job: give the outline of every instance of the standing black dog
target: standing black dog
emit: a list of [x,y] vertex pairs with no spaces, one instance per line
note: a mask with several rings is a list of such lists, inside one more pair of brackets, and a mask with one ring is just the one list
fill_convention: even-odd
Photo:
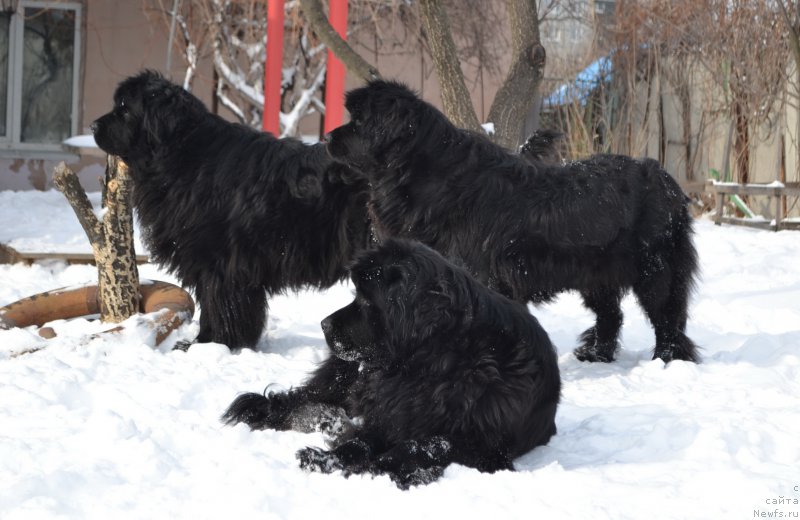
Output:
[[417,242],[387,239],[381,247],[363,254],[351,269],[351,278],[356,289],[355,301],[322,320],[322,329],[333,354],[304,386],[282,394],[246,394],[236,398],[222,418],[229,424],[244,422],[254,429],[290,429],[292,420],[311,403],[344,408],[346,415],[362,419],[353,433],[337,440],[332,452],[309,447],[297,453],[303,468],[326,472],[387,474],[402,488],[435,480],[448,464],[455,462],[489,472],[513,468],[511,460],[548,441],[556,430],[554,421],[560,393],[560,380],[556,354],[547,334],[523,304],[509,300],[477,283],[467,272],[452,265],[434,251]]
[[348,93],[346,103],[352,120],[327,136],[331,156],[364,173],[371,185],[370,213],[378,235],[419,239],[448,257],[466,264],[478,279],[517,301],[544,302],[562,290],[579,290],[587,307],[597,315],[596,325],[584,332],[575,356],[584,361],[612,361],[618,348],[618,335],[623,319],[619,301],[631,287],[655,329],[655,356],[668,362],[674,359],[698,361],[697,346],[685,334],[688,301],[698,268],[687,198],[672,177],[654,160],[636,160],[623,156],[600,155],[561,166],[534,161],[512,154],[480,135],[455,128],[444,115],[400,83],[376,81]]
[[133,201],[153,259],[172,270],[184,285],[194,289],[201,308],[199,342],[221,342],[232,348],[255,346],[266,321],[267,295],[306,286],[325,288],[346,277],[346,267],[357,251],[368,245],[369,224],[366,212],[366,184],[345,166],[331,161],[323,145],[308,146],[294,139],[278,139],[269,134],[226,121],[208,111],[198,98],[154,72],[146,71],[121,82],[114,95],[114,109],[93,123],[92,128],[98,146],[109,154],[118,155],[129,165],[134,184]]

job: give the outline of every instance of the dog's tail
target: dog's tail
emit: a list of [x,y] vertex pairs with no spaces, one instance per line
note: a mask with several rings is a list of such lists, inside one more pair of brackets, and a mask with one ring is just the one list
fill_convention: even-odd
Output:
[[286,423],[293,406],[292,393],[270,393],[266,395],[255,393],[245,393],[237,397],[219,419],[226,425],[234,425],[240,423],[245,423],[253,430],[273,429],[282,430],[287,429]]

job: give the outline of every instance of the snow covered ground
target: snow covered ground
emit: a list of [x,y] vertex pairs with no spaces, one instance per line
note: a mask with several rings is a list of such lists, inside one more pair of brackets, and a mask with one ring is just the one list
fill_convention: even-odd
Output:
[[[490,475],[452,465],[438,483],[401,492],[386,478],[309,474],[299,470],[293,454],[299,447],[322,444],[320,435],[268,431],[251,433],[245,426],[223,427],[217,418],[239,391],[261,391],[267,383],[294,386],[327,354],[318,321],[351,299],[347,284],[322,292],[303,292],[273,299],[269,326],[257,350],[230,354],[222,344],[197,344],[187,352],[168,350],[175,341],[197,333],[197,321],[183,327],[160,348],[153,348],[152,332],[132,320],[122,334],[89,339],[99,325],[83,319],[53,324],[59,335],[42,351],[14,358],[13,353],[45,343],[31,330],[0,331],[0,519],[28,519],[374,518],[667,519],[800,517],[800,232],[777,233],[714,225],[700,219],[696,239],[703,270],[689,322],[689,335],[703,347],[703,364],[651,362],[652,331],[632,298],[625,299],[624,349],[615,364],[580,364],[571,354],[577,335],[592,322],[575,294],[563,294],[555,303],[532,310],[558,347],[564,386],[557,421],[559,432],[549,444],[516,460],[517,471]],[[90,251],[77,221],[58,192],[0,192],[0,241],[23,250]],[[97,280],[94,267],[45,262],[33,265],[0,265],[0,306],[39,291]],[[142,277],[175,281],[152,264],[140,267]]]

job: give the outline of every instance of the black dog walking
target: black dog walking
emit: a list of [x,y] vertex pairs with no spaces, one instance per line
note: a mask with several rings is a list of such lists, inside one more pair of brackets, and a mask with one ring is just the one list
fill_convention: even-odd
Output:
[[618,335],[623,319],[619,301],[631,288],[654,327],[656,341],[654,358],[698,361],[697,347],[685,334],[689,300],[698,268],[687,198],[673,178],[653,159],[636,160],[626,156],[600,155],[562,165],[526,159],[493,144],[486,137],[454,127],[443,114],[398,82],[375,81],[348,93],[346,103],[352,121],[328,134],[329,150],[334,158],[363,173],[371,185],[370,213],[378,236],[414,237],[467,267],[478,279],[507,296],[520,301],[542,302],[565,290],[579,290],[585,305],[597,315],[596,324],[583,333],[581,346],[574,352],[581,361],[612,361],[618,348]]

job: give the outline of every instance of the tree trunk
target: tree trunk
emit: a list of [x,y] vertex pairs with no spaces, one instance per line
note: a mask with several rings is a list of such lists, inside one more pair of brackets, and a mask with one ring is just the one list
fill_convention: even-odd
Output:
[[349,71],[359,76],[362,80],[367,81],[380,78],[379,71],[360,56],[336,31],[330,24],[320,0],[299,0],[307,20],[320,40],[330,49]]
[[[504,83],[497,93],[488,115],[488,121],[494,124],[495,129],[494,138],[497,143],[509,149],[515,149],[524,141],[523,130],[525,118],[535,101],[535,97],[542,79],[546,58],[545,50],[540,41],[537,5],[537,0],[507,0],[512,37],[512,65]],[[480,125],[465,83],[445,10],[440,0],[420,0],[421,18],[430,46],[442,92],[443,112],[457,127],[480,131]],[[322,41],[344,63],[348,70],[366,81],[380,77],[376,68],[370,65],[345,41],[334,31],[327,19],[320,0],[299,0],[309,23]]]
[[685,151],[686,173],[686,179],[688,183],[694,181],[692,140],[691,125],[691,118],[692,114],[691,107],[691,98],[687,88],[681,90],[681,97],[683,120],[683,130]]
[[[800,102],[800,3],[796,3],[793,16],[788,12],[787,5],[783,0],[779,0],[778,4],[782,13],[785,24],[788,30],[788,38],[794,62],[795,68],[794,86],[795,102]],[[800,129],[800,118],[798,118],[795,127],[794,141],[798,156],[800,160]],[[800,181],[800,161],[798,159],[796,168],[796,172]]]
[[439,0],[420,0],[420,8],[423,25],[430,47],[431,54],[437,70],[437,76],[440,82],[443,111],[453,124],[459,127],[476,131],[482,130],[471,101],[470,95],[465,83],[446,12]]
[[749,169],[750,161],[749,126],[747,116],[739,103],[734,102],[734,118],[736,130],[734,144],[735,156],[738,173],[738,183],[747,184],[750,182]]
[[133,238],[133,219],[130,201],[131,182],[127,165],[116,157],[109,156],[103,186],[103,212],[102,221],[98,220],[76,174],[62,162],[55,169],[53,179],[56,186],[65,196],[75,212],[90,241],[97,266],[101,318],[102,322],[119,323],[139,311],[139,282]]
[[537,0],[507,0],[512,39],[512,61],[510,70],[503,84],[498,91],[489,112],[489,122],[495,123],[495,142],[511,150],[515,150],[523,141],[522,130],[525,117],[535,100],[535,96],[541,82],[546,59],[545,50],[540,41],[537,7]]

